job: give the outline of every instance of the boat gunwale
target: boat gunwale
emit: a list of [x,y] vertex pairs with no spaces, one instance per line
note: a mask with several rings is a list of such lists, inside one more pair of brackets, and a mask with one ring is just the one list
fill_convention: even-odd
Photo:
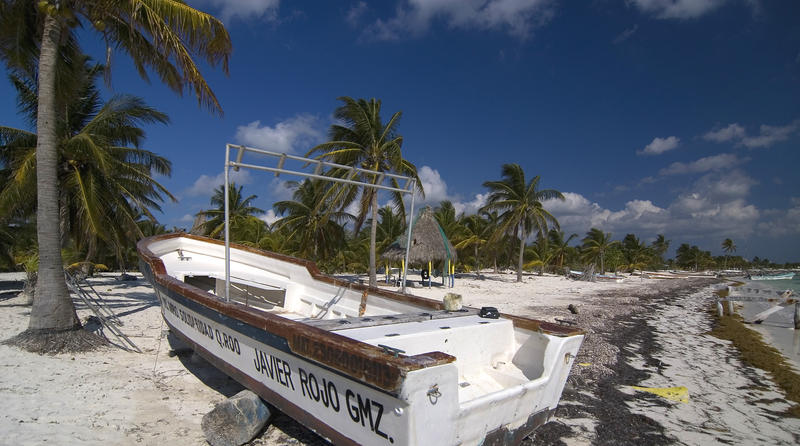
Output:
[[[293,354],[307,358],[362,382],[390,393],[399,392],[404,376],[411,371],[455,362],[456,358],[443,352],[436,351],[410,356],[388,356],[383,349],[322,329],[266,312],[257,311],[236,302],[226,302],[218,297],[169,275],[161,258],[150,250],[149,245],[155,242],[177,238],[185,238],[211,244],[224,245],[222,241],[184,233],[168,233],[144,238],[137,243],[137,250],[142,261],[149,266],[153,280],[168,289],[222,314],[235,318],[256,328],[273,333],[284,338]],[[231,243],[231,248],[305,267],[314,280],[395,300],[438,310],[445,309],[442,302],[342,280],[322,273],[314,262],[285,255]],[[542,321],[512,315],[500,314],[505,318],[512,320],[514,327],[561,337],[566,337],[586,334],[583,330]],[[339,361],[343,354],[354,360]]]

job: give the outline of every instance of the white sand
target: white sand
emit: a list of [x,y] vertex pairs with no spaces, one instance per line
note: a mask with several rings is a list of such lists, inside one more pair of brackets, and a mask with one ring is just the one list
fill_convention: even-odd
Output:
[[[144,353],[134,353],[111,347],[98,352],[71,355],[41,356],[0,345],[0,444],[31,445],[49,444],[160,445],[172,442],[183,445],[206,445],[200,426],[201,417],[219,401],[239,390],[238,385],[200,360],[167,356],[171,348],[180,348],[179,344],[171,345],[152,289],[141,279],[134,282],[116,282],[114,273],[90,280],[123,320],[122,330]],[[572,316],[566,307],[572,303],[584,314],[590,312],[598,318],[613,317],[615,310],[635,301],[634,294],[641,295],[645,289],[658,289],[658,280],[633,278],[622,284],[578,282],[555,276],[525,276],[523,285],[516,283],[514,274],[488,274],[485,280],[458,278],[454,289],[441,287],[408,289],[415,294],[440,300],[447,291],[462,294],[465,306],[495,306],[502,312],[551,320],[569,320]],[[0,340],[25,330],[29,308],[9,290],[0,293]],[[593,363],[585,367],[609,374],[606,365],[616,360],[616,347],[600,345],[604,341],[589,330],[584,349],[594,351]],[[587,444],[592,441],[597,419],[577,418],[557,420],[581,435],[563,440],[568,444]],[[298,430],[284,422],[280,428],[272,427],[255,444],[293,444],[315,442],[306,434],[300,441],[284,434]],[[691,376],[692,364],[676,364],[673,370],[680,372],[681,384],[702,386],[705,375]],[[670,430],[678,428],[658,410],[652,413]],[[84,321],[91,313],[79,305],[79,315]],[[723,364],[719,366],[729,373],[736,368]],[[0,274],[0,284],[12,278]],[[725,408],[714,407],[724,416]],[[682,338],[673,336],[679,345]]]

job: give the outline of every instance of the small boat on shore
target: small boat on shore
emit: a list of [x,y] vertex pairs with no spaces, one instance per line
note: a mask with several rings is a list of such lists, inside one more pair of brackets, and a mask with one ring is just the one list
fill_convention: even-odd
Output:
[[750,280],[764,281],[769,280],[790,280],[794,278],[795,274],[794,272],[788,272],[786,273],[764,274],[751,274],[746,277]]
[[585,334],[581,329],[499,313],[494,308],[446,310],[443,302],[344,281],[322,274],[312,262],[231,244],[227,274],[225,247],[220,241],[179,233],[148,237],[137,244],[141,270],[152,285],[161,304],[162,314],[172,333],[188,344],[206,360],[297,421],[335,444],[396,445],[517,444],[552,417]]

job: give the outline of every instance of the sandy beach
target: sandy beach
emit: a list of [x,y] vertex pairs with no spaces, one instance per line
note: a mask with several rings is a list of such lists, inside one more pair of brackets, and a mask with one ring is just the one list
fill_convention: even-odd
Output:
[[[448,291],[462,294],[465,306],[495,306],[501,311],[582,327],[588,332],[553,421],[536,432],[525,444],[602,444],[797,444],[800,440],[800,420],[780,415],[788,406],[782,393],[761,370],[742,364],[730,344],[707,335],[712,323],[707,310],[713,300],[712,290],[722,284],[713,279],[664,280],[629,278],[623,283],[587,283],[556,276],[525,275],[523,284],[516,283],[514,274],[486,274],[483,281],[470,276],[457,278],[455,288],[409,288],[410,293],[439,299]],[[206,445],[200,425],[201,418],[218,402],[242,389],[239,385],[184,349],[165,329],[156,297],[144,279],[126,282],[116,281],[118,274],[106,273],[88,280],[124,323],[120,328],[143,353],[135,353],[112,346],[93,353],[41,357],[0,344],[0,431],[4,432],[0,444],[29,445],[54,444],[121,445],[158,445],[173,441],[188,445]],[[7,339],[27,327],[29,308],[18,294],[20,275],[0,274],[0,338]],[[277,416],[261,437],[251,442],[256,445],[325,444],[322,440],[285,416]],[[671,401],[629,386],[656,387],[685,386],[688,390],[688,402]],[[92,312],[78,304],[79,316],[85,322]],[[579,310],[575,315],[566,308],[571,304]],[[87,327],[100,329],[91,321]]]

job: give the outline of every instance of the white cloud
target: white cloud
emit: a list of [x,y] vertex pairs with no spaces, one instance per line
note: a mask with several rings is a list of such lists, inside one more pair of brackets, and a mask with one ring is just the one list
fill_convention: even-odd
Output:
[[307,114],[301,114],[278,123],[274,127],[262,126],[260,121],[255,121],[243,126],[238,126],[235,138],[239,143],[276,152],[287,153],[299,153],[303,154],[314,145],[323,140],[323,132],[320,127],[319,120],[314,116]]
[[182,223],[190,223],[194,221],[195,217],[194,215],[190,214],[186,214],[182,216],[178,221]]
[[367,4],[363,1],[359,1],[359,2],[351,6],[346,15],[346,21],[352,26],[357,26],[361,18],[366,12],[368,8]]
[[276,221],[282,217],[276,215],[275,211],[273,209],[269,209],[266,213],[259,216],[257,217],[260,219],[265,222],[269,225],[271,225]]
[[719,143],[735,140],[740,140],[745,137],[746,133],[744,128],[737,123],[734,123],[720,129],[710,131],[703,135],[703,139]]
[[638,29],[638,24],[635,24],[632,28],[626,29],[613,40],[614,45],[615,44],[619,44],[627,40],[635,34],[635,33]]
[[689,163],[676,162],[659,171],[659,175],[674,175],[712,171],[717,171],[731,168],[749,160],[749,158],[740,159],[735,154],[721,154],[713,156],[705,157]]
[[[185,191],[185,195],[190,196],[212,196],[214,189],[224,184],[224,171],[215,176],[211,176],[204,174],[200,175],[195,181],[192,186]],[[229,178],[230,182],[239,185],[249,184],[251,181],[250,171],[244,170],[235,171],[231,170],[229,174]]]
[[759,232],[776,237],[781,237],[791,235],[800,234],[800,197],[792,197],[790,200],[790,207],[786,209],[772,209],[764,211],[765,220],[758,224]]
[[800,120],[797,120],[784,126],[774,126],[765,124],[760,126],[758,135],[748,135],[744,127],[736,123],[730,124],[726,127],[708,132],[703,135],[703,139],[717,143],[730,142],[734,142],[738,146],[744,146],[751,149],[760,148],[767,148],[779,142],[787,140],[800,129]]
[[442,179],[438,170],[432,168],[426,165],[421,167],[418,171],[418,175],[423,186],[425,194],[424,203],[437,204],[441,201],[448,199],[447,190],[447,186],[444,180]]
[[724,4],[727,0],[628,0],[628,3],[632,3],[642,12],[660,19],[691,19],[699,17],[708,13],[718,8]]
[[386,20],[379,19],[367,28],[362,37],[371,40],[397,40],[408,35],[417,36],[426,32],[434,21],[442,19],[450,28],[467,29],[500,30],[522,39],[527,38],[533,29],[546,23],[552,18],[554,0],[409,0],[397,6],[395,16]]
[[677,148],[680,142],[680,139],[674,136],[670,136],[665,138],[656,137],[651,143],[646,146],[643,150],[637,151],[637,154],[642,155],[659,155],[663,153]]
[[218,10],[219,12],[218,16],[223,22],[228,23],[236,17],[242,20],[246,20],[250,18],[263,18],[269,21],[273,21],[277,19],[277,13],[279,8],[280,0],[198,0],[199,5],[209,5]]

